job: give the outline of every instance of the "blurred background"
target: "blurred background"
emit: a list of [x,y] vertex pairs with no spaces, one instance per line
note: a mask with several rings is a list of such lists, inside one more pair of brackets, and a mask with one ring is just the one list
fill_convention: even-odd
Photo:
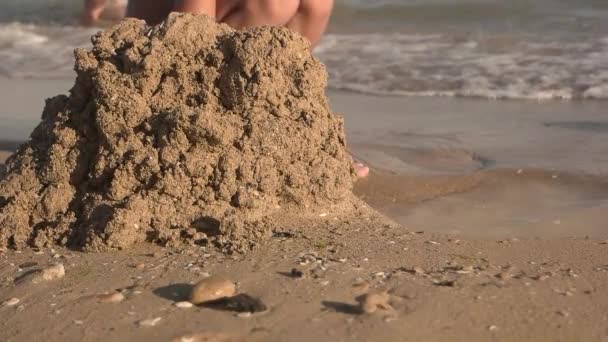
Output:
[[[336,6],[329,33],[315,52],[329,67],[331,88],[383,95],[468,96],[488,98],[565,99],[608,98],[608,1],[599,0],[339,0]],[[78,46],[86,46],[95,28],[82,28],[78,24],[83,4],[81,0],[1,0],[0,9],[0,76],[15,78],[57,78],[72,77],[72,50]],[[105,18],[115,19],[121,10],[109,8]]]

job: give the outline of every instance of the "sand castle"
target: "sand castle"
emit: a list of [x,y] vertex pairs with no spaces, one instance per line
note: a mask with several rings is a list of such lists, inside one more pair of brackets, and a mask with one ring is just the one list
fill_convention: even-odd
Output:
[[286,29],[269,27],[238,31],[203,16],[173,14],[163,23],[153,28],[138,20],[128,19],[111,29],[94,35],[92,50],[76,50],[76,81],[68,96],[60,95],[47,100],[40,123],[31,134],[31,138],[8,161],[5,174],[0,181],[0,245],[17,248],[58,244],[93,250],[127,247],[142,240],[173,246],[186,242],[213,243],[230,251],[247,250],[255,240],[271,233],[275,215],[350,201],[354,176],[346,146],[342,119],[332,114],[325,96],[326,72],[322,64],[311,55],[308,42]]

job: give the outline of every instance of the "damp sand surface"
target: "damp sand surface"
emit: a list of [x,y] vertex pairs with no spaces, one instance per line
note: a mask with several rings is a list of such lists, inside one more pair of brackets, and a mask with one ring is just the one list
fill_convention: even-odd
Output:
[[[605,326],[608,298],[608,246],[601,213],[606,204],[606,132],[599,102],[565,103],[502,102],[455,99],[400,99],[329,93],[332,109],[345,115],[349,146],[357,157],[373,166],[371,178],[355,183],[355,194],[394,220],[390,221],[370,211],[346,220],[335,220],[331,212],[320,213],[312,230],[296,231],[287,226],[262,247],[243,256],[233,257],[199,247],[164,248],[144,243],[125,250],[89,254],[58,248],[0,251],[0,315],[2,323],[0,340],[15,341],[46,337],[50,340],[142,340],[165,341],[202,332],[209,341],[241,340],[252,341],[360,341],[401,339],[437,341],[456,340],[602,340],[608,336]],[[0,95],[8,111],[0,112],[3,122],[15,122],[14,126],[1,126],[4,150],[12,150],[20,128],[27,135],[38,121],[44,98],[66,91],[72,81],[17,81],[12,86],[2,81],[2,89],[36,89],[36,93],[21,94],[29,101],[15,101],[18,96],[3,90]],[[179,308],[173,304],[186,299],[192,284],[210,275],[226,277],[238,283],[238,291],[262,300],[269,311],[248,315],[206,307]],[[59,281],[37,284],[14,282],[26,272],[56,263],[64,264],[67,275]],[[391,309],[363,315],[355,298],[362,294],[388,291]],[[126,298],[118,303],[99,303],[97,295],[118,292]]]
[[[127,250],[96,253],[83,253],[59,248],[0,252],[0,301],[7,303],[0,308],[0,338],[4,341],[36,340],[43,335],[47,341],[144,341],[181,341],[194,334],[206,334],[199,341],[389,341],[448,341],[457,340],[480,341],[598,341],[606,338],[608,264],[606,244],[590,239],[454,239],[444,235],[411,231],[391,224],[374,215],[358,217],[347,223],[335,224],[330,213],[325,220],[328,229],[284,232],[272,238],[265,246],[245,256],[232,257],[198,247],[167,249],[148,244],[135,246]],[[209,276],[217,276],[237,282],[237,292],[263,302],[265,311],[251,314],[234,312],[211,306],[182,307],[195,283]],[[40,283],[14,282],[27,272],[56,263],[64,264],[66,275],[61,279]],[[374,293],[386,294],[388,307],[364,314],[356,299]],[[118,301],[99,300],[112,293],[120,293]]]

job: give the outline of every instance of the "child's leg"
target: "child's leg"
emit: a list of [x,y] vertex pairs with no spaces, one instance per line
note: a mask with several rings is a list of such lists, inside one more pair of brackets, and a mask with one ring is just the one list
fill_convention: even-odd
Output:
[[312,42],[313,46],[318,42],[326,28],[330,17],[333,6],[333,0],[218,0],[216,12],[218,21],[224,22],[236,28],[252,27],[266,25],[285,26],[305,36]]
[[287,23],[287,27],[307,37],[311,42],[314,47],[317,44],[327,27],[333,7],[333,0],[300,0],[299,7],[294,17]]
[[159,23],[164,20],[173,9],[174,1],[172,0],[128,0],[127,17],[132,17],[144,20],[149,24],[154,25]]
[[[127,15],[145,20],[150,24],[156,24],[163,20],[171,11],[177,11],[211,15],[216,17],[218,21],[224,22],[235,28],[255,27],[265,25],[286,26],[304,35],[312,42],[313,46],[317,43],[327,26],[333,5],[333,0],[202,0],[130,0]],[[105,0],[86,0],[92,2],[105,2]]]
[[175,0],[174,5],[172,11],[180,12],[184,12],[196,14],[205,14],[216,18],[216,0]]
[[280,26],[287,24],[295,15],[299,5],[300,0],[217,0],[217,19],[235,28],[241,28],[267,25]]

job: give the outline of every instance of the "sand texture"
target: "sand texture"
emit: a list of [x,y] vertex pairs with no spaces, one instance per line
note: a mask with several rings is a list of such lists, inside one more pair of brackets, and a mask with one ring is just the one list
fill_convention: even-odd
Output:
[[[15,298],[21,302],[12,306],[0,306],[0,341],[191,341],[177,338],[199,333],[218,337],[228,334],[246,341],[604,341],[608,335],[606,324],[608,317],[608,245],[591,239],[554,239],[460,240],[427,232],[413,232],[401,227],[387,226],[376,217],[354,220],[349,224],[337,224],[329,214],[323,221],[333,229],[313,229],[283,232],[270,239],[265,248],[258,248],[244,255],[227,255],[204,247],[166,248],[148,244],[119,251],[86,253],[58,248],[26,249],[22,251],[0,250],[0,303]],[[186,300],[193,285],[208,275],[227,278],[238,283],[237,291],[260,299],[268,307],[268,311],[247,315],[201,306],[182,309],[175,305]],[[28,272],[55,263],[65,264],[65,279],[35,284],[14,282]],[[386,292],[391,309],[379,309],[370,314],[362,312],[356,299],[364,294]],[[98,294],[121,293],[125,298],[119,303],[98,302]],[[141,326],[139,322],[161,317],[155,326]]]
[[286,29],[269,27],[237,31],[203,16],[173,14],[161,25],[152,27],[139,20],[129,19],[94,36],[92,50],[79,49],[75,53],[77,78],[69,96],[60,95],[47,100],[40,123],[31,134],[31,140],[25,144],[7,161],[5,174],[0,182],[0,247],[43,246],[57,244],[94,250],[128,247],[143,240],[166,245],[178,245],[184,242],[213,243],[229,251],[244,251],[272,233],[274,217],[317,208],[348,206],[352,198],[353,172],[346,149],[342,118],[332,115],[325,96],[326,70],[310,53],[308,42]]

